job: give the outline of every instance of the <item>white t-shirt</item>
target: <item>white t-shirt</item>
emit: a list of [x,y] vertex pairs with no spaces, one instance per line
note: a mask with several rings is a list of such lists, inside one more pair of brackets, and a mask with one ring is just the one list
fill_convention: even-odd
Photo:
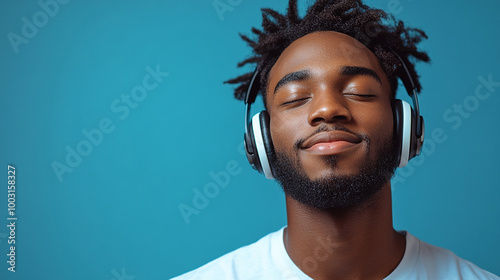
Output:
[[[214,279],[220,280],[233,279],[259,279],[308,280],[312,279],[299,269],[288,256],[283,241],[283,227],[279,230],[269,234],[252,244],[240,248],[208,263],[197,269],[174,278],[171,280]],[[407,232],[402,232],[406,237],[406,248],[403,258],[397,267],[385,280],[406,279],[444,280],[449,279],[489,279],[500,280],[500,277],[496,276],[457,256],[449,250],[434,246],[421,241]]]

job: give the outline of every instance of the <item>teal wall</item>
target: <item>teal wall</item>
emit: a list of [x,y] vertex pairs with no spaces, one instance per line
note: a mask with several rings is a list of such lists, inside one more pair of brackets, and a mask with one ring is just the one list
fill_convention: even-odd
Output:
[[[214,0],[159,1],[42,0],[38,1],[2,1],[0,12],[0,166],[2,170],[0,187],[0,263],[0,279],[125,279],[132,275],[137,280],[165,279],[192,269],[281,227],[286,221],[283,194],[277,185],[251,169],[242,153],[243,105],[232,98],[231,87],[221,82],[243,72],[234,67],[250,50],[238,37],[238,32],[248,33],[251,26],[260,25],[260,7],[272,7],[284,12],[286,1],[219,0],[231,8],[219,15],[214,8]],[[500,37],[498,32],[500,1],[452,1],[370,0],[369,4],[391,11],[411,25],[428,31],[429,40],[420,45],[432,56],[432,65],[418,65],[424,87],[420,100],[427,127],[427,142],[424,154],[398,173],[393,182],[395,228],[409,231],[423,240],[446,248],[488,270],[500,275],[500,204],[498,130],[500,99]],[[16,273],[8,272],[7,169],[7,164],[14,164],[16,172]],[[198,206],[197,213],[185,218],[178,208]],[[206,187],[211,191],[205,201],[196,194]],[[498,84],[481,87],[489,78]],[[461,105],[464,113],[454,112]],[[45,8],[43,3],[58,3]]]

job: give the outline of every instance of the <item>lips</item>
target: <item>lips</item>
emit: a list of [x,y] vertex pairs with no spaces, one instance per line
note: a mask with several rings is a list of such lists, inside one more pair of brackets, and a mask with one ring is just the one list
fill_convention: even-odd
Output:
[[344,148],[348,148],[360,143],[362,140],[361,138],[351,133],[339,130],[320,132],[309,138],[302,144],[302,149],[309,150],[343,150]]

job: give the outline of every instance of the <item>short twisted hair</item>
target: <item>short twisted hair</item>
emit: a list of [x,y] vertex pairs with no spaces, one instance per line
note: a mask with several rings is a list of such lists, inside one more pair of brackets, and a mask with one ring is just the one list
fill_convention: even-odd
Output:
[[[394,97],[398,87],[397,76],[407,83],[407,75],[402,66],[400,61],[393,51],[400,56],[407,66],[415,85],[416,91],[420,92],[422,87],[415,69],[415,65],[409,59],[418,60],[426,62],[430,60],[427,53],[417,50],[416,46],[423,38],[427,38],[425,32],[419,29],[406,27],[402,21],[398,21],[391,15],[379,9],[374,9],[363,4],[361,0],[318,0],[308,9],[303,19],[298,16],[297,0],[289,0],[287,14],[281,14],[271,9],[262,9],[262,30],[253,27],[251,32],[258,37],[252,39],[240,33],[241,38],[253,48],[253,56],[238,63],[238,68],[251,63],[258,64],[260,68],[260,76],[261,92],[265,97],[269,72],[283,51],[294,41],[310,33],[318,31],[334,31],[348,35],[358,40],[374,53],[391,84],[392,97]],[[233,92],[236,99],[243,100],[253,73],[250,72],[224,82],[238,85]]]

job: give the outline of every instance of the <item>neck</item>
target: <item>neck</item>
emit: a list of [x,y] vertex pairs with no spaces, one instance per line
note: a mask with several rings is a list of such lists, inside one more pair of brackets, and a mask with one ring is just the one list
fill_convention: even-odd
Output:
[[392,207],[390,181],[373,198],[355,209],[343,210],[321,210],[300,203],[288,196],[286,197],[288,226],[284,233],[284,242],[287,252],[292,260],[301,270],[314,279],[382,279],[391,273],[397,266],[404,255],[405,245],[405,238],[393,229],[392,220]]

